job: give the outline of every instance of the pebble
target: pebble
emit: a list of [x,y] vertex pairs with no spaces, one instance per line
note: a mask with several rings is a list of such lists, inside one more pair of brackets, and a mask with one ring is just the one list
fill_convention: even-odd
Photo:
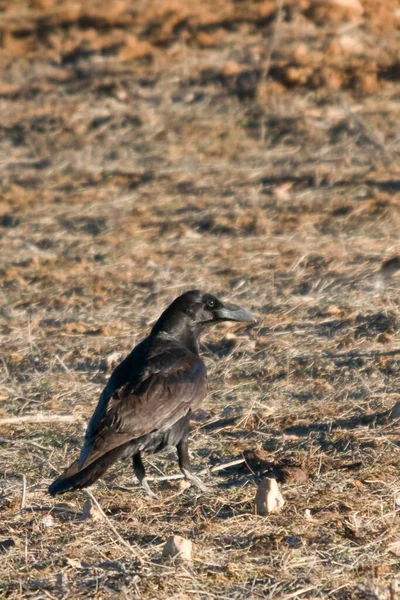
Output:
[[54,526],[54,519],[52,515],[50,514],[48,514],[43,517],[41,522],[43,527],[48,528],[50,528]]
[[258,487],[255,499],[255,504],[256,514],[265,515],[278,511],[284,506],[284,500],[280,491],[276,480],[271,478],[267,478],[262,480]]
[[185,561],[191,561],[192,546],[192,542],[178,535],[173,535],[168,538],[164,546],[163,550],[162,555],[164,559],[179,559]]

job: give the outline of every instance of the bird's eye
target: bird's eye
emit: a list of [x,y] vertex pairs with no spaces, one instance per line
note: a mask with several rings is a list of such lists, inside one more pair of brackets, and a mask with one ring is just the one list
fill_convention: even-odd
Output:
[[215,300],[211,298],[209,298],[206,303],[207,307],[212,308],[215,306]]

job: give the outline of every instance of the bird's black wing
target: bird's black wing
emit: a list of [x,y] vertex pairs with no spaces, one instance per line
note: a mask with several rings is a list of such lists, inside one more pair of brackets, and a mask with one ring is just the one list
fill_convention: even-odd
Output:
[[190,410],[198,407],[207,393],[207,382],[205,366],[201,358],[182,348],[174,347],[159,352],[148,358],[139,378],[135,377],[126,381],[126,369],[121,370],[120,382],[117,377],[110,379],[110,385],[106,387],[88,427],[85,443],[79,461],[79,470],[84,468],[102,456],[131,441],[155,431],[166,431]]

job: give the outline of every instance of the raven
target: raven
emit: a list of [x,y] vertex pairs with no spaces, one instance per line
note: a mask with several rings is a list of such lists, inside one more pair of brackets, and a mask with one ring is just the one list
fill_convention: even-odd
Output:
[[235,305],[222,302],[213,295],[197,290],[191,290],[176,298],[162,314],[147,337],[116,367],[101,395],[86,432],[84,444],[79,457],[49,486],[49,493],[54,496],[65,492],[90,486],[119,458],[133,458],[133,467],[138,480],[149,495],[154,497],[147,480],[141,456],[142,452],[150,453],[159,451],[168,445],[176,446],[180,468],[185,478],[205,492],[207,487],[192,473],[189,459],[188,446],[189,424],[192,412],[199,407],[207,392],[207,370],[199,354],[199,338],[207,327],[221,321],[256,322],[255,318],[247,311]]

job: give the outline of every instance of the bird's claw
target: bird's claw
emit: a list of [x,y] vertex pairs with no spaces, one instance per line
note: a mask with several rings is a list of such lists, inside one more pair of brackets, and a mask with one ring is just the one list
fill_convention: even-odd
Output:
[[191,482],[192,483],[199,489],[204,493],[208,493],[212,490],[204,484],[202,482],[199,478],[192,473],[186,470],[183,471],[186,480]]
[[147,480],[147,478],[144,478],[141,482],[141,484],[143,488],[149,497],[156,500],[157,499],[159,499],[159,496],[151,490],[150,486]]

